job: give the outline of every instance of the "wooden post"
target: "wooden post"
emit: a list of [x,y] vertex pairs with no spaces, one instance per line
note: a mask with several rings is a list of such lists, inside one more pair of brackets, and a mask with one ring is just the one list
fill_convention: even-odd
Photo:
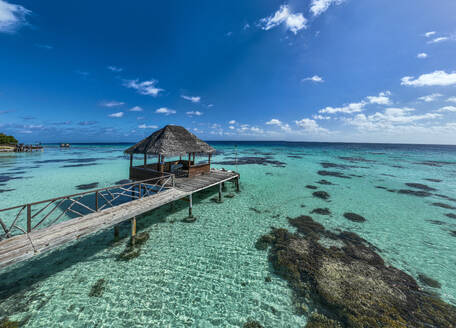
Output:
[[210,166],[211,162],[211,154],[209,154],[208,157],[208,163]]
[[165,156],[162,156],[161,164],[160,169],[160,171],[163,175],[164,170]]
[[190,194],[189,197],[189,218],[193,218],[192,211],[192,194]]
[[138,188],[139,194],[139,198],[142,198],[142,184],[140,183]]
[[188,160],[188,165],[190,169],[191,163],[191,153],[189,153]]
[[27,204],[27,233],[30,233],[31,231],[31,205],[29,204]]
[[133,154],[130,154],[130,168],[133,167]]
[[222,201],[222,185],[220,182],[219,187],[218,202],[221,203]]
[[193,163],[196,164],[195,161],[195,151],[193,154]]
[[96,191],[95,194],[95,208],[97,212],[99,207],[98,200],[98,191]]
[[114,226],[114,239],[117,240],[119,239],[119,228],[116,224],[116,226]]
[[236,191],[239,192],[240,191],[239,182],[239,177],[237,177],[235,182],[236,184]]
[[133,217],[131,220],[131,245],[134,246],[135,244],[136,228],[136,217]]
[[147,166],[147,156],[148,155],[144,154],[144,168],[148,167]]

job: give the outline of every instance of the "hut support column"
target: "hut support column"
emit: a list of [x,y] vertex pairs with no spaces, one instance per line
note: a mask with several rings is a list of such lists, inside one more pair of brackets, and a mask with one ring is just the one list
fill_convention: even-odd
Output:
[[189,218],[193,218],[192,209],[192,194],[190,194],[189,197]]
[[116,226],[114,226],[114,240],[116,240],[116,242],[119,238],[119,228],[116,224]]
[[133,154],[130,154],[130,168],[133,167]]
[[240,191],[239,182],[239,177],[237,177],[235,181],[236,187],[236,191],[239,192]]
[[135,244],[136,228],[136,217],[133,217],[131,220],[131,245],[134,246]]
[[148,155],[144,154],[144,168],[148,167],[147,166],[147,156]]
[[222,183],[220,183],[219,186],[218,198],[218,202],[221,203],[223,201],[222,196]]
[[160,171],[163,175],[164,170],[165,156],[162,156],[161,161],[160,167]]

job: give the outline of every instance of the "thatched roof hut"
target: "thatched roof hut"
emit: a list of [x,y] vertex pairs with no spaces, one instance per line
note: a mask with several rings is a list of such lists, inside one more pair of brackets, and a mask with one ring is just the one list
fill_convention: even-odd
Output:
[[165,157],[182,156],[190,153],[203,154],[207,154],[207,155],[215,153],[215,149],[181,126],[172,125],[168,125],[163,128],[155,132],[151,135],[126,150],[125,153],[130,154],[160,155]]

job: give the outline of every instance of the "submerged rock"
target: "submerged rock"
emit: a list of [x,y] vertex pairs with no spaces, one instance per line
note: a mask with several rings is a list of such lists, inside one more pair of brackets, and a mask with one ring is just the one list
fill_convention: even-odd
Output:
[[131,180],[127,179],[123,179],[118,181],[117,182],[116,180],[115,185],[120,185],[127,184],[131,182]]
[[323,185],[335,185],[331,182],[323,179],[319,181],[316,183]]
[[266,250],[270,244],[274,241],[274,236],[270,234],[266,234],[258,238],[258,239],[255,244],[255,248],[258,250]]
[[15,321],[11,321],[7,318],[9,317],[5,317],[0,320],[0,328],[18,328],[20,327],[20,323]]
[[454,207],[450,205],[443,203],[435,202],[431,204],[434,206],[435,206],[447,209],[454,209],[452,210],[456,209],[456,207]]
[[315,214],[314,213],[322,215],[331,215],[331,210],[330,212],[329,208],[317,208],[313,210],[312,210],[311,214]]
[[432,195],[432,194],[426,191],[420,190],[408,190],[402,189],[398,191],[398,193],[403,194],[415,196],[420,197],[428,197]]
[[90,297],[101,297],[105,289],[106,284],[106,280],[102,278],[98,280],[97,281],[94,285],[93,285],[89,294]]
[[[311,222],[311,218],[305,218],[309,233],[300,228],[299,234],[293,234],[284,229],[273,229],[271,233],[274,237],[271,243],[269,259],[276,273],[287,280],[294,291],[297,298],[309,297],[312,303],[324,313],[328,320],[323,317],[310,319],[306,327],[347,327],[351,328],[410,327],[422,328],[427,327],[453,327],[456,320],[456,308],[420,289],[416,281],[408,274],[391,266],[387,266],[374,248],[357,235],[350,232],[335,233],[328,231],[320,224]],[[328,248],[319,243],[319,236],[328,238],[341,243],[341,247],[332,246]],[[289,220],[293,222],[300,222],[299,218]]]
[[418,280],[424,284],[430,287],[435,288],[441,288],[441,284],[437,281],[429,277],[422,273],[421,272],[418,276]]
[[344,217],[349,220],[355,222],[364,222],[367,220],[364,217],[355,213],[347,212],[348,213],[344,213]]
[[306,185],[306,188],[309,189],[314,189],[312,190],[318,189],[318,187],[311,185]]
[[317,198],[324,199],[322,200],[326,200],[331,197],[330,196],[327,192],[323,191],[315,191],[317,192],[313,192],[312,195]]
[[340,172],[332,171],[327,171],[321,170],[317,172],[319,175],[326,176],[331,176],[340,178],[351,179],[351,177],[347,176]]
[[334,320],[328,318],[322,314],[317,313],[313,313],[308,319],[308,321],[305,327],[308,328],[342,328],[342,325],[338,322]]
[[412,188],[419,189],[427,191],[435,191],[436,189],[423,184],[417,183],[406,183],[407,186]]
[[423,179],[431,182],[435,182],[438,183],[443,181],[439,179],[427,178],[425,179]]
[[85,184],[78,185],[75,187],[79,190],[84,190],[93,189],[97,187],[98,187],[99,183],[97,182],[93,182],[95,183]]
[[247,321],[243,326],[243,328],[263,328],[263,327],[259,322],[251,320]]
[[456,214],[450,213],[446,213],[448,214],[444,214],[448,217],[454,219],[456,219]]

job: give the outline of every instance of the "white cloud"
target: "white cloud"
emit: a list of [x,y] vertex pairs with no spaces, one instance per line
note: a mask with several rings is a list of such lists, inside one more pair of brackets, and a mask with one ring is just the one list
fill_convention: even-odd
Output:
[[107,69],[112,71],[115,72],[122,72],[123,70],[124,69],[119,67],[113,66],[108,66]]
[[442,94],[437,93],[433,93],[435,94],[432,94],[425,96],[420,97],[417,99],[425,102],[432,102],[436,100],[438,98],[442,96]]
[[236,128],[233,126],[229,126],[229,129],[234,130]]
[[418,115],[414,115],[410,114],[416,109],[404,107],[406,108],[388,108],[383,112],[377,112],[371,115],[359,114],[352,118],[347,118],[343,120],[349,124],[365,130],[380,130],[393,129],[397,126],[425,120],[434,119],[441,117],[441,114],[433,113],[429,113]]
[[165,107],[163,107],[158,109],[154,112],[156,113],[168,115],[175,114],[176,112],[175,110],[169,109]]
[[202,116],[203,114],[202,112],[198,111],[190,111],[185,113],[188,115],[191,116]]
[[312,118],[316,120],[329,120],[332,118],[329,116],[325,116],[318,114],[319,115],[314,114],[313,116],[312,114]]
[[456,103],[456,97],[451,97],[447,99],[447,102],[452,102]]
[[14,4],[9,3],[3,0],[0,0],[0,32],[9,33],[13,33],[19,29],[22,25],[26,24],[26,19],[27,15],[31,14],[31,11],[20,5]]
[[426,53],[419,53],[418,55],[417,53],[417,58],[422,59],[424,59],[428,57],[428,54]]
[[318,111],[321,114],[330,114],[341,113],[350,114],[357,113],[363,111],[368,104],[386,105],[390,105],[391,101],[389,97],[391,94],[390,90],[389,91],[381,92],[376,96],[368,96],[363,100],[359,102],[350,103],[341,107],[333,107],[329,106],[325,108]]
[[440,112],[456,112],[456,106],[445,106],[441,108],[437,111]]
[[444,71],[434,71],[436,72],[421,75],[416,79],[412,76],[406,76],[401,79],[401,85],[410,86],[420,87],[425,86],[448,86],[456,84],[456,72],[448,73]]
[[104,107],[116,107],[121,106],[125,104],[124,102],[114,101],[108,101],[106,102],[102,102],[100,105]]
[[143,108],[139,106],[135,106],[130,109],[129,110],[129,111],[134,112],[142,112],[143,110]]
[[269,30],[283,23],[285,24],[286,28],[295,34],[302,29],[306,29],[307,20],[302,13],[292,13],[290,10],[288,5],[282,5],[273,15],[266,18],[261,19],[260,22],[261,25],[264,30]]
[[302,128],[305,132],[312,133],[319,133],[324,132],[322,133],[328,132],[328,130],[319,126],[317,122],[314,120],[306,118],[305,118],[298,121],[295,121],[295,123],[298,127]]
[[228,122],[231,126],[232,125],[236,124],[236,121],[235,120],[231,120]]
[[344,0],[312,0],[310,10],[314,16],[317,16],[323,13],[327,10],[328,10],[331,5],[338,5],[344,2]]
[[448,37],[437,37],[430,41],[427,42],[431,44],[435,43],[438,43],[450,40],[450,38]]
[[211,104],[208,104],[207,107],[209,108],[211,108],[215,105]]
[[124,116],[124,113],[122,112],[116,112],[118,113],[113,113],[108,115],[109,117],[114,118],[120,118]]
[[377,96],[368,96],[367,98],[370,104],[388,105],[391,104],[391,101],[389,97],[391,94],[391,92],[387,91],[386,92],[382,92]]
[[133,80],[124,80],[123,82],[123,86],[130,88],[135,89],[139,94],[152,96],[154,97],[158,96],[160,92],[164,91],[165,90],[157,87],[156,88],[156,84],[159,82],[157,80],[153,80],[143,81],[141,82],[137,79]]
[[436,34],[436,32],[435,31],[431,31],[429,32],[428,32],[424,34],[426,38],[427,37],[428,38]]
[[317,75],[315,75],[311,77],[303,78],[301,81],[303,82],[308,81],[317,82],[315,83],[320,83],[324,82],[324,79],[321,77]]
[[201,97],[197,96],[191,96],[181,95],[181,98],[188,100],[194,103],[199,103],[201,99]]
[[155,125],[150,125],[142,124],[138,126],[138,128],[143,129],[156,129],[159,127]]
[[290,132],[291,130],[289,124],[284,123],[277,119],[271,119],[270,121],[266,122],[266,125],[274,125],[279,127],[284,131]]

